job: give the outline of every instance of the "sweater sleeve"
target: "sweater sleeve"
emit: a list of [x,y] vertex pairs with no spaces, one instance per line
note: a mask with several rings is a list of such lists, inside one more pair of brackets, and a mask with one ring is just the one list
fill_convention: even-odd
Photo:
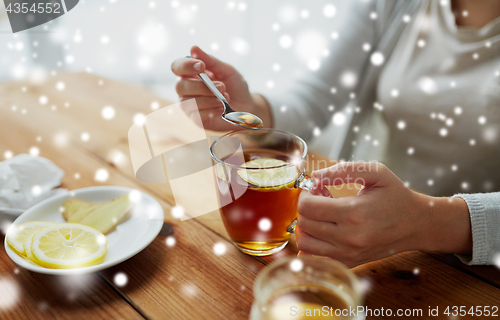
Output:
[[296,80],[292,86],[287,88],[284,92],[275,92],[264,95],[271,107],[273,118],[274,127],[292,132],[308,140],[313,136],[313,131],[316,127],[323,128],[332,121],[332,105],[336,113],[347,105],[351,98],[366,61],[370,57],[370,53],[363,50],[363,44],[367,43],[375,47],[377,19],[370,19],[370,13],[375,9],[374,2],[360,1],[344,1],[338,8],[338,12],[332,22],[332,30],[338,30],[338,36],[336,35],[330,40],[329,55],[321,60],[319,70],[309,72]]
[[469,210],[472,230],[473,248],[472,256],[458,256],[462,262],[468,265],[483,265],[500,264],[500,191],[493,193],[457,194],[452,197],[459,197],[465,200],[468,206]]

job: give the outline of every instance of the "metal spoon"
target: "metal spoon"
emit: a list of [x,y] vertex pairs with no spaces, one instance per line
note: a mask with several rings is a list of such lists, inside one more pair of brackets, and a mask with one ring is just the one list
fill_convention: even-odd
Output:
[[263,122],[260,118],[253,114],[246,112],[238,112],[233,110],[229,105],[225,98],[216,87],[210,78],[204,73],[200,73],[199,76],[205,84],[217,97],[222,103],[224,107],[224,111],[222,115],[221,115],[224,120],[232,124],[248,129],[258,129],[263,128]]

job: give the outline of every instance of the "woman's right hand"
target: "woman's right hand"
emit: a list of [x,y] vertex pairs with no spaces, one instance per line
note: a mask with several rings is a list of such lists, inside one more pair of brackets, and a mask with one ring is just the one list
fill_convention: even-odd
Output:
[[222,94],[223,94],[234,110],[254,113],[259,115],[258,107],[259,99],[264,99],[260,96],[250,94],[248,86],[242,75],[232,66],[219,60],[203,51],[197,46],[191,47],[191,58],[180,58],[175,60],[171,65],[172,71],[181,79],[177,82],[176,89],[181,101],[196,98],[197,110],[183,110],[192,120],[198,111],[204,128],[209,130],[222,131],[235,130],[237,127],[223,120],[221,116],[223,112],[223,105],[198,77],[199,73],[204,72],[209,76]]

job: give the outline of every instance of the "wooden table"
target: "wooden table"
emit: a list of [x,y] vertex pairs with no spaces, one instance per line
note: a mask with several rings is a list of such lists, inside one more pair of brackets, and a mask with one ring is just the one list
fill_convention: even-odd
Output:
[[[249,257],[231,245],[217,212],[182,222],[171,215],[170,210],[174,203],[169,184],[144,184],[135,179],[129,158],[127,132],[136,113],[152,113],[151,104],[157,101],[161,108],[169,104],[145,89],[101,78],[91,74],[58,74],[37,85],[26,82],[8,82],[0,85],[0,158],[8,149],[15,154],[28,153],[31,147],[38,147],[39,155],[50,159],[65,171],[62,187],[72,189],[105,184],[132,187],[148,193],[160,201],[165,213],[165,222],[173,227],[176,244],[171,248],[164,242],[171,229],[167,228],[143,251],[129,260],[105,271],[87,275],[62,277],[37,274],[17,267],[8,257],[4,249],[0,249],[0,290],[9,290],[9,295],[17,298],[15,303],[7,307],[0,302],[0,319],[113,319],[247,319],[253,299],[252,286],[256,276],[269,263],[285,256],[295,255],[297,251],[294,240],[279,254],[263,258]],[[352,270],[370,285],[365,304],[372,309],[422,309],[425,319],[429,308],[440,307],[440,318],[449,318],[441,313],[448,306],[496,306],[500,306],[500,271],[492,267],[466,267],[453,256],[414,252],[408,252],[379,261],[366,264]],[[115,119],[107,121],[101,115],[101,109],[107,105],[113,106],[116,111]],[[109,179],[103,183],[94,181],[95,172],[102,167],[109,172]],[[124,286],[117,286],[112,279],[120,271],[127,275],[128,283]],[[228,250],[221,257],[213,253],[214,243],[224,243]],[[84,131],[91,136],[87,142],[80,138]],[[65,83],[65,90],[56,89],[57,82]],[[461,319],[482,317],[465,316]]]

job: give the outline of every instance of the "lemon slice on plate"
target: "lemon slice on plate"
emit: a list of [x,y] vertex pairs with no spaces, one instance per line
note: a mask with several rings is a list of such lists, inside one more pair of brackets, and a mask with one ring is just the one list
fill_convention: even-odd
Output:
[[99,231],[93,228],[84,225],[68,223],[63,223],[42,230],[33,237],[31,245],[31,251],[38,264],[44,267],[62,269],[84,267],[96,264],[103,258],[106,252],[107,240],[105,236]]
[[[293,187],[299,174],[298,169],[294,166],[282,160],[270,158],[259,158],[246,162],[241,166],[250,169],[239,169],[237,172],[242,179],[250,184],[257,186],[258,188],[251,188],[252,190],[265,191],[275,191]],[[261,170],[252,170],[254,169],[263,169]]]
[[31,221],[19,225],[13,228],[8,232],[7,237],[7,242],[12,249],[18,254],[22,256],[26,256],[26,252],[24,246],[24,242],[34,234],[45,228],[55,225],[55,223],[48,222],[42,221]]
[[37,264],[37,260],[36,259],[32,253],[31,248],[32,240],[35,234],[37,233],[33,234],[26,239],[23,244],[24,246],[26,256],[30,261],[35,263],[36,264]]

